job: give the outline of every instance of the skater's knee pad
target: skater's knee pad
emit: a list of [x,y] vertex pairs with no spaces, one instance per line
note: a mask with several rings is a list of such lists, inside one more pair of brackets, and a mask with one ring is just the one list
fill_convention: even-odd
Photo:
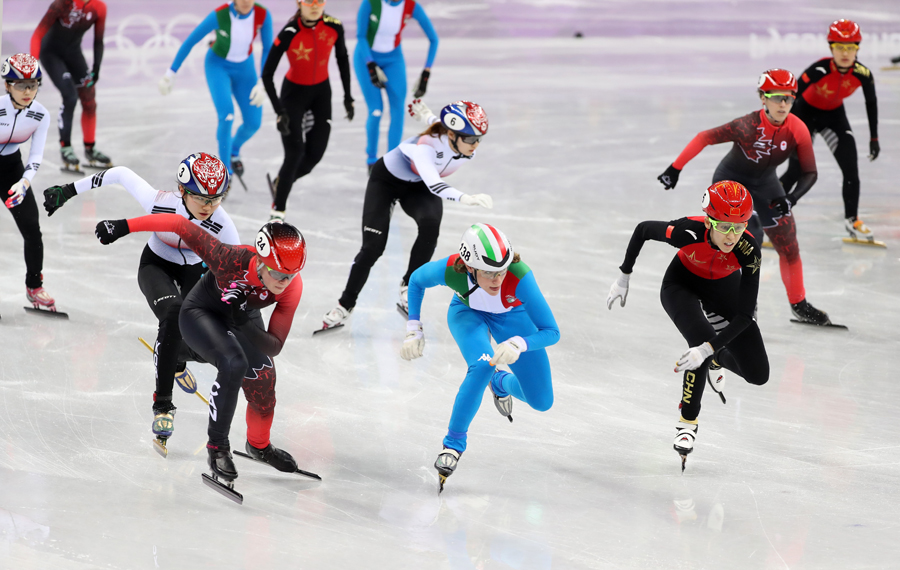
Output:
[[91,86],[78,89],[78,97],[81,101],[83,113],[90,115],[96,114],[95,86]]
[[270,366],[264,366],[262,370],[255,370],[249,371],[243,381],[243,388],[245,396],[248,402],[248,407],[252,408],[255,412],[264,417],[272,414],[276,403],[275,388],[275,369]]
[[789,263],[794,263],[800,260],[799,247],[796,236],[796,232],[795,223],[793,215],[787,215],[779,219],[776,226],[765,229],[765,233],[769,237],[776,252]]

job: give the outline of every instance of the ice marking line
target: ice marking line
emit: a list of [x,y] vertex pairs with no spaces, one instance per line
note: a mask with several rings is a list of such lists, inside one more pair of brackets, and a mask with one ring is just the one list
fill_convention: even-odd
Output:
[[753,490],[748,484],[747,486],[751,493],[751,497],[753,498],[759,522],[767,541],[786,568],[790,568],[770,539],[761,518],[757,501]]

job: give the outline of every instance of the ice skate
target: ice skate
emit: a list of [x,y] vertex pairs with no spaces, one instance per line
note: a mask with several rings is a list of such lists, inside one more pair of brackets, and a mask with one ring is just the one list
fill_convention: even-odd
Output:
[[495,387],[494,380],[498,379],[507,374],[505,371],[498,370],[493,375],[489,384],[493,397],[495,405],[500,414],[508,419],[511,424],[513,421],[512,413],[513,403],[513,399],[511,395],[507,394],[504,397],[499,395],[500,391],[499,388]]
[[399,292],[399,301],[397,304],[397,308],[400,313],[403,317],[408,319],[408,285],[405,281],[401,281]]
[[285,220],[286,212],[277,210],[273,208],[270,212],[268,222],[284,222]]
[[288,452],[277,448],[270,444],[265,449],[259,449],[251,445],[248,440],[245,445],[246,453],[235,450],[235,455],[248,459],[267,464],[282,472],[299,474],[313,479],[321,481],[321,477],[317,474],[299,469],[295,460]]
[[791,305],[792,313],[795,317],[791,322],[821,326],[837,327],[846,329],[848,327],[841,325],[833,324],[826,313],[813,307],[805,298],[799,302]]
[[444,484],[449,476],[453,474],[458,464],[461,453],[453,449],[444,447],[442,452],[438,456],[435,462],[434,466],[438,472],[439,478],[439,494],[443,491]]
[[234,490],[234,480],[239,477],[229,449],[215,446],[207,444],[208,456],[208,462],[211,472],[210,474],[203,473],[202,478],[205,484],[217,492],[241,505],[243,498],[241,494]]
[[80,162],[75,154],[72,146],[63,146],[61,149],[61,155],[62,163],[61,169],[62,171],[81,172]]
[[849,238],[843,238],[843,242],[849,244],[854,244],[881,247],[886,247],[885,243],[874,239],[874,233],[867,227],[863,221],[855,217],[845,218],[845,228],[850,236]]
[[32,305],[32,307],[24,307],[26,311],[38,313],[49,316],[53,316],[61,318],[68,319],[68,314],[63,312],[58,312],[55,305],[55,301],[46,291],[43,287],[33,288],[26,287],[26,295],[27,299]]
[[174,429],[174,417],[176,408],[172,403],[171,396],[167,397],[158,397],[154,394],[154,402],[153,406],[154,418],[152,424],[152,431],[156,438],[153,443],[156,450],[163,458],[167,457],[167,439],[172,436]]
[[676,427],[676,436],[674,442],[674,449],[678,452],[681,457],[682,463],[682,473],[685,470],[687,455],[692,452],[698,430],[698,421],[689,421],[681,417]]
[[247,187],[242,178],[244,171],[244,167],[241,158],[238,156],[231,156],[231,168],[235,176],[236,176],[244,190],[247,191]]
[[274,181],[267,172],[266,177],[269,189],[273,200],[275,199],[276,194],[276,190],[278,183],[279,179],[277,176]]
[[323,325],[321,329],[314,331],[313,335],[323,332],[337,329],[343,327],[345,322],[349,317],[352,312],[352,309],[346,309],[339,304],[335,308],[323,315]]
[[723,391],[725,383],[725,377],[723,373],[723,367],[713,358],[710,363],[707,378],[709,384],[713,391],[718,394],[723,404],[726,404],[726,400]]
[[85,155],[87,162],[87,166],[94,168],[101,168],[99,169],[111,168],[113,165],[110,158],[101,152],[93,148],[85,148]]

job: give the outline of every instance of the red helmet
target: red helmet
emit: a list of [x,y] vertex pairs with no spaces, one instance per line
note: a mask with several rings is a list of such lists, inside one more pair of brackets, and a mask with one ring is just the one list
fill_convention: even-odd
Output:
[[749,220],[753,212],[753,203],[749,192],[742,184],[732,181],[721,181],[715,183],[705,191],[702,201],[702,209],[708,216],[718,221],[737,222],[745,222]]
[[256,251],[268,268],[287,274],[295,274],[303,269],[307,256],[305,239],[297,228],[290,224],[281,222],[269,222],[260,229],[255,240]]
[[773,91],[789,91],[796,94],[798,88],[797,80],[794,75],[789,71],[782,69],[774,68],[766,71],[761,74],[758,81],[758,89],[766,93]]
[[843,43],[860,43],[862,38],[859,26],[853,21],[844,19],[840,19],[832,23],[829,29],[827,40],[830,43],[838,42]]

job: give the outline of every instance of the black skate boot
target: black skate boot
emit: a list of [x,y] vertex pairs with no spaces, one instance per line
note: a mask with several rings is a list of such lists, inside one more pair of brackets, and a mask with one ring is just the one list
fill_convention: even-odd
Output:
[[900,56],[896,56],[891,59],[891,62],[896,65],[899,64],[900,64]]
[[247,187],[245,183],[242,178],[244,173],[244,166],[240,157],[238,156],[231,156],[231,168],[234,174],[237,178],[244,190],[247,191]]
[[154,392],[154,401],[153,406],[154,418],[152,424],[152,431],[156,438],[153,443],[155,449],[163,458],[167,458],[167,439],[172,436],[174,429],[174,416],[177,408],[172,403],[172,395],[164,397],[158,396]]
[[80,162],[75,154],[72,146],[63,146],[61,149],[61,155],[62,163],[61,170],[66,171],[81,172]]
[[94,168],[98,168],[103,169],[112,167],[113,165],[110,158],[101,152],[97,150],[92,146],[89,147],[85,146],[85,155],[87,162],[87,166]]
[[792,314],[794,315],[796,322],[824,326],[831,325],[831,321],[826,313],[815,308],[805,299],[799,302],[791,305]]
[[262,449],[256,448],[247,441],[245,447],[247,454],[253,459],[270,465],[280,471],[292,473],[297,471],[298,467],[297,463],[289,453],[275,447],[270,443],[266,448]]
[[453,474],[458,464],[461,453],[451,448],[444,447],[442,452],[438,456],[435,462],[434,466],[438,472],[439,476],[439,494],[443,491],[444,484],[449,476]]
[[229,448],[224,446],[215,446],[211,444],[207,444],[208,456],[208,464],[211,470],[210,474],[203,473],[202,477],[205,484],[223,495],[239,504],[242,504],[243,498],[241,494],[234,490],[234,480],[239,477]]

